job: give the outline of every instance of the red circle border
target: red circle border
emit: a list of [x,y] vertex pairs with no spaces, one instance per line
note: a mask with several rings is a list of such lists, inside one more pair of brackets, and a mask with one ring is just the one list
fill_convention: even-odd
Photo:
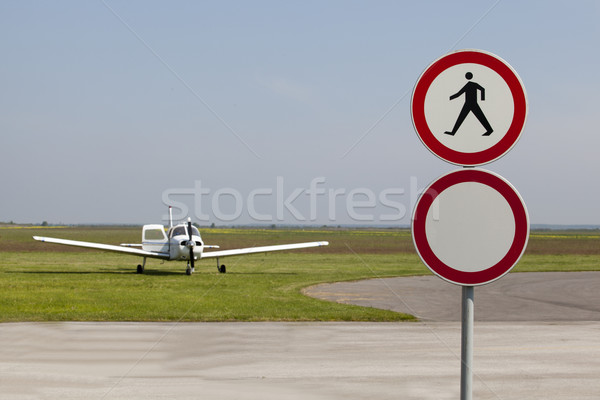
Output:
[[[430,185],[423,193],[416,204],[412,222],[412,233],[415,246],[420,257],[429,269],[440,277],[452,283],[467,286],[483,285],[498,279],[510,271],[519,260],[524,252],[527,245],[529,234],[529,220],[527,210],[521,197],[511,184],[499,175],[481,169],[465,169],[452,172],[441,177]],[[429,245],[425,227],[427,214],[435,198],[445,190],[454,185],[466,182],[474,182],[486,185],[496,190],[506,199],[513,213],[515,225],[515,234],[512,244],[504,257],[494,265],[484,270],[473,272],[468,272],[457,270],[446,264],[437,257]]]
[[[524,87],[516,72],[503,60],[493,54],[475,50],[462,50],[444,56],[433,63],[427,68],[416,83],[411,101],[411,111],[414,127],[423,144],[434,154],[445,161],[462,166],[474,166],[489,163],[501,157],[509,151],[519,139],[524,126],[527,114],[527,100]],[[465,63],[474,63],[483,65],[493,70],[503,78],[511,91],[514,103],[514,110],[513,119],[505,136],[496,144],[488,149],[472,153],[461,152],[449,148],[441,143],[432,133],[426,121],[424,108],[426,95],[433,81],[445,70],[456,65]]]

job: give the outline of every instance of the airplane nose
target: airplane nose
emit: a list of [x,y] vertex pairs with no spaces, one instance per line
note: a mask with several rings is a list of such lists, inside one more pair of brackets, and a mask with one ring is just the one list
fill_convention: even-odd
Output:
[[195,247],[197,242],[189,240],[184,240],[179,243],[181,247],[182,246],[189,247]]

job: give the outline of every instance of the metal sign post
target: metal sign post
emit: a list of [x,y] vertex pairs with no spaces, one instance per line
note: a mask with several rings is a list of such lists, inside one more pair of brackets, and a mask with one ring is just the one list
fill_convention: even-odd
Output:
[[474,286],[462,286],[462,304],[461,343],[461,371],[460,400],[471,400],[472,396],[473,342],[474,314]]
[[[475,168],[465,168],[442,176],[425,189],[415,205],[412,221],[412,235],[416,250],[424,264],[435,274],[448,282],[462,286],[461,363],[460,400],[472,400],[474,301],[474,286],[486,284],[500,278],[510,271],[524,253],[529,238],[529,217],[523,200],[510,182],[495,173]],[[525,123],[528,109],[526,93],[520,78],[509,64],[493,54],[479,50],[462,50],[445,55],[430,65],[417,80],[411,102],[411,114],[416,132],[425,147],[444,161],[464,167],[474,167],[495,161],[510,151],[520,137]]]

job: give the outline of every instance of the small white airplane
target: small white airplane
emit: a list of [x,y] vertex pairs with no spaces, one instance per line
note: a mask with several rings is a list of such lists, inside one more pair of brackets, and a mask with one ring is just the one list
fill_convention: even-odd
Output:
[[191,275],[194,270],[194,260],[216,257],[218,272],[223,273],[227,272],[224,264],[219,266],[219,258],[231,256],[315,247],[328,245],[329,243],[325,241],[254,247],[208,252],[203,251],[207,249],[219,248],[219,246],[211,245],[206,245],[203,241],[197,228],[192,225],[190,217],[186,224],[180,224],[173,226],[171,214],[171,208],[169,208],[170,220],[170,227],[166,233],[164,225],[152,224],[144,225],[142,231],[142,244],[128,244],[114,245],[54,238],[47,237],[33,236],[33,239],[44,242],[124,253],[143,257],[143,263],[137,266],[137,273],[144,273],[146,258],[155,258],[169,261],[178,260],[187,260],[186,274]]

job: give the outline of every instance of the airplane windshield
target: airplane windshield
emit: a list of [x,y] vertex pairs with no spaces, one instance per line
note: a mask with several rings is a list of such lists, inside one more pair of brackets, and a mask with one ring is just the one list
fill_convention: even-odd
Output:
[[180,235],[188,235],[184,226],[178,226],[174,228],[172,233],[172,237]]
[[[181,225],[173,228],[172,232],[170,236],[172,237],[182,235],[188,236],[187,230],[186,226]],[[198,229],[194,226],[192,226],[192,235],[199,236],[200,236]]]

